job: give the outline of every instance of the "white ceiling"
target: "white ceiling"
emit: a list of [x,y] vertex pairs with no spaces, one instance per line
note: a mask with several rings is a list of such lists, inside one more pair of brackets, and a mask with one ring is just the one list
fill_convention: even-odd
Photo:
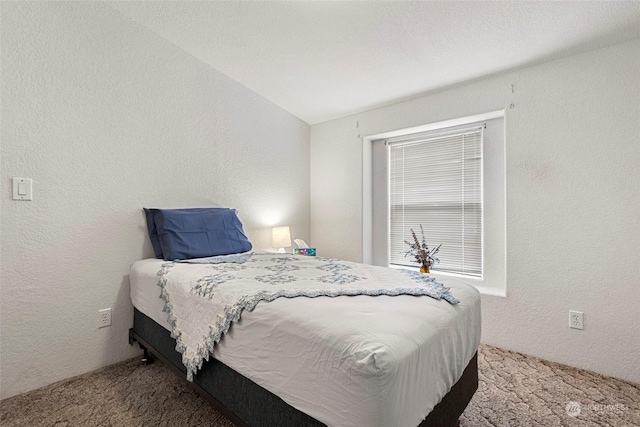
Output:
[[640,1],[574,1],[570,2],[524,1],[425,1],[421,2],[325,1],[250,2],[244,1],[179,1],[175,2],[127,1],[107,3],[189,53],[310,124],[314,124],[385,105],[473,79],[634,39],[640,38]]

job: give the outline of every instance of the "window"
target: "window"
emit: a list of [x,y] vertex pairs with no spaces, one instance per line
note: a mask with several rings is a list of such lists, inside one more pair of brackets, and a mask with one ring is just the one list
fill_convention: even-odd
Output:
[[406,241],[412,241],[411,228],[421,240],[420,225],[424,230],[424,237],[431,248],[443,244],[437,256],[441,261],[432,267],[437,270],[469,276],[483,277],[482,248],[482,156],[484,123],[407,135],[385,140],[389,153],[389,260],[392,265],[416,266],[404,254],[407,249]]
[[504,111],[493,112],[374,134],[363,138],[363,262],[376,265],[419,268],[417,264],[404,255],[407,249],[404,240],[409,240],[411,227],[419,233],[420,223],[424,227],[426,240],[430,247],[443,243],[437,256],[442,262],[432,267],[432,275],[438,278],[452,274],[475,286],[484,294],[505,296],[506,292],[506,192],[505,169],[505,122]]

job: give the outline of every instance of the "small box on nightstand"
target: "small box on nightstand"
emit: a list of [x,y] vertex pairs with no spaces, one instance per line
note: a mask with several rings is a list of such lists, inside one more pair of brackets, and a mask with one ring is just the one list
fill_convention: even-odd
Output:
[[310,256],[316,256],[316,248],[294,248],[293,253],[297,255]]

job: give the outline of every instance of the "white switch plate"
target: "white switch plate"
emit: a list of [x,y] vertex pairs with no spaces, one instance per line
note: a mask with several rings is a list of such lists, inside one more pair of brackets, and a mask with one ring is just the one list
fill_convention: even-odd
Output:
[[12,200],[20,200],[29,201],[33,200],[32,189],[32,179],[28,178],[12,178],[13,184]]

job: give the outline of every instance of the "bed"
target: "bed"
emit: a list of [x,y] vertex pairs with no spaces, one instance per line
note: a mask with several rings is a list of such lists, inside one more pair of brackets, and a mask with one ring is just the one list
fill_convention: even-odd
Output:
[[[480,335],[480,299],[477,290],[458,279],[447,280],[446,287],[428,276],[417,273],[322,258],[270,253],[247,253],[245,258],[192,264],[151,259],[134,262],[130,271],[131,296],[134,308],[134,322],[129,338],[131,344],[137,341],[148,358],[152,355],[166,363],[235,424],[241,426],[335,426],[400,427],[455,425],[477,388],[477,351]],[[186,222],[181,211],[175,223],[184,229]],[[173,253],[167,257],[166,250],[174,250],[165,244],[165,259],[180,259]],[[194,230],[207,221],[193,220]],[[204,241],[214,241],[210,233]]]

